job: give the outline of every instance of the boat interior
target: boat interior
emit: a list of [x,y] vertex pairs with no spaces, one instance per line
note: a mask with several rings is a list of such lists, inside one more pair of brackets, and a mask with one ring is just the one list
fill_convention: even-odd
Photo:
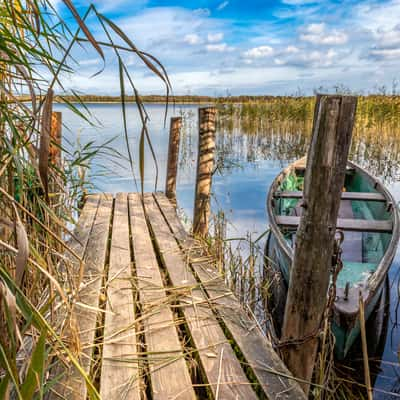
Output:
[[[391,204],[389,204],[385,196],[377,190],[377,184],[372,178],[357,168],[347,167],[345,182],[342,194],[337,224],[337,230],[342,232],[344,239],[341,246],[342,254],[343,268],[339,274],[336,286],[341,288],[358,286],[366,281],[377,269],[391,239],[393,226]],[[287,242],[293,247],[296,237],[296,232],[303,208],[301,207],[304,178],[305,166],[294,164],[292,168],[287,169],[284,173],[274,192],[273,201],[274,212],[276,221]]]

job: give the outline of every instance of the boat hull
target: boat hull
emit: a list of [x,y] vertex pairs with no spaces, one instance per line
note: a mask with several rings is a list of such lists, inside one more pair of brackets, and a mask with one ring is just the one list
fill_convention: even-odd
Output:
[[[279,241],[271,230],[267,239],[265,250],[265,256],[266,264],[264,270],[264,277],[265,281],[274,281],[268,285],[270,292],[266,302],[266,306],[274,320],[276,332],[280,336],[281,329],[283,322],[284,313],[290,274],[290,269],[292,261],[287,255],[285,251],[280,247]],[[350,315],[340,315],[340,311],[334,310],[337,315],[332,319],[331,328],[336,338],[335,347],[335,356],[340,360],[344,359],[360,334],[360,328],[358,314]],[[385,280],[382,280],[381,285],[379,286],[370,300],[365,306],[365,317],[367,321],[374,311],[383,293],[385,286]],[[339,321],[343,322],[341,325]]]
[[[332,313],[332,329],[336,337],[336,353],[339,359],[345,357],[360,333],[359,320],[359,301],[361,292],[366,320],[370,317],[382,293],[390,266],[394,256],[400,236],[399,215],[395,200],[388,190],[374,177],[361,167],[349,161],[347,166],[344,186],[347,199],[341,218],[348,218],[354,226],[346,227],[351,231],[362,232],[362,236],[354,238],[346,234],[344,243],[343,260],[344,266],[338,277],[336,295]],[[296,221],[300,221],[302,210],[299,203],[304,185],[304,176],[307,165],[305,157],[294,162],[278,174],[268,191],[267,210],[270,226],[270,233],[266,246],[266,253],[269,268],[265,268],[266,281],[271,294],[266,309],[270,310],[277,327],[277,334],[280,334],[280,328],[282,324],[293,256],[293,232],[298,222],[287,227],[286,223],[290,223],[290,217],[285,220],[280,217],[295,215]],[[386,222],[391,221],[391,230],[373,234],[376,222]],[[374,222],[369,227],[364,229],[365,225],[357,227],[360,219]],[[289,198],[289,204],[285,198]]]

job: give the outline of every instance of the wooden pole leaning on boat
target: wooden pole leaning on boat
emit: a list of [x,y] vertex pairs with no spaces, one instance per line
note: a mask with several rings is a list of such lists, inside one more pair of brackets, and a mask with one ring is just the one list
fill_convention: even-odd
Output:
[[176,182],[178,165],[179,157],[180,133],[182,124],[182,117],[172,117],[170,123],[169,145],[168,154],[167,169],[165,194],[172,201],[176,202]]
[[208,226],[210,211],[210,200],[212,176],[214,165],[215,139],[216,107],[199,108],[199,134],[198,157],[196,182],[194,208],[193,225],[193,234],[204,237],[208,234]]
[[[340,203],[356,110],[357,98],[353,96],[325,95],[317,95],[311,143],[308,154],[306,167],[303,205],[304,209],[296,235],[296,242],[284,318],[282,333],[283,357],[288,367],[297,378],[310,382],[312,377],[318,344],[318,336],[325,309],[332,265],[336,224]],[[309,383],[303,383],[302,387],[305,393],[309,393]]]

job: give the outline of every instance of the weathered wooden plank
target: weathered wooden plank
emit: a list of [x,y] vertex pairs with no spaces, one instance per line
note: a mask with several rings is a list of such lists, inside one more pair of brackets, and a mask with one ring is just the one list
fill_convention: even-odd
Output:
[[244,357],[247,364],[253,372],[267,397],[272,400],[277,398],[286,399],[306,399],[305,395],[272,347],[270,342],[259,329],[255,320],[249,317],[233,294],[226,286],[223,278],[210,261],[201,245],[187,234],[177,216],[174,208],[164,194],[156,193],[155,198],[163,215],[175,237],[188,255],[195,272],[209,296],[213,299],[212,303]]
[[[391,233],[393,229],[392,221],[388,220],[373,220],[351,219],[338,218],[336,228],[340,230],[356,231],[361,232],[370,232]],[[297,228],[300,222],[300,217],[296,216],[276,216],[276,223],[280,226],[290,228]]]
[[[78,219],[77,225],[74,230],[74,237],[68,243],[69,247],[74,250],[77,255],[83,258],[85,253],[96,215],[98,208],[100,200],[101,195],[99,194],[87,195],[85,202]],[[72,256],[68,256],[74,264],[75,262],[74,272],[78,274],[80,265],[79,260],[77,260]]]
[[[342,261],[353,262],[363,262],[363,232],[346,231],[344,235],[344,240],[341,245],[342,257]],[[339,209],[338,218],[342,218],[353,219],[354,215],[352,205],[350,200],[342,200]]]
[[207,381],[216,397],[223,399],[256,399],[257,397],[250,384],[228,340],[224,334],[209,304],[211,300],[207,298],[199,286],[189,266],[185,261],[184,256],[151,194],[146,194],[144,199],[146,214],[150,222],[159,251],[173,286],[180,289],[179,301],[183,308],[183,313],[199,355],[201,364],[206,375]]
[[[381,193],[363,192],[342,192],[341,197],[342,200],[347,200],[368,201],[372,201],[385,202],[386,200],[385,196]],[[303,191],[278,191],[274,193],[274,197],[279,198],[295,198],[293,199],[299,198],[299,199],[303,198]]]
[[[90,234],[92,230],[99,204],[100,198],[99,194],[87,196],[85,203],[81,211],[77,225],[74,231],[74,238],[69,241],[68,245],[79,257],[83,258],[86,250]],[[67,381],[73,372],[71,368],[63,378],[52,390],[49,395],[49,400],[58,399],[66,392],[68,385]],[[64,270],[67,266],[71,269],[71,273],[74,277],[78,277],[81,265],[80,261],[68,253],[66,265],[60,267]],[[59,364],[52,370],[52,375],[57,376],[64,373],[64,366]],[[64,318],[65,309],[63,308],[58,312],[60,320]]]
[[[78,301],[75,306],[71,319],[75,332],[78,336],[80,344],[80,349],[79,360],[84,371],[88,374],[90,371],[95,335],[96,326],[99,303],[99,295],[102,283],[109,231],[113,200],[111,194],[102,194],[94,223],[90,234],[84,259],[84,274]],[[54,394],[58,394],[62,398],[77,400],[85,399],[87,395],[87,388],[84,380],[75,368],[71,367],[66,373],[63,379],[55,389]]]
[[134,292],[131,269],[130,238],[128,212],[128,201],[127,194],[118,193],[115,201],[111,242],[109,266],[107,284],[107,302],[104,331],[100,393],[101,397],[106,400],[121,399],[140,399],[140,392],[139,371],[137,342],[135,329]]
[[131,229],[138,289],[139,293],[146,344],[147,359],[149,363],[153,399],[194,399],[195,395],[175,325],[174,319],[169,304],[172,300],[167,297],[162,278],[151,240],[139,194],[129,194],[129,205]]

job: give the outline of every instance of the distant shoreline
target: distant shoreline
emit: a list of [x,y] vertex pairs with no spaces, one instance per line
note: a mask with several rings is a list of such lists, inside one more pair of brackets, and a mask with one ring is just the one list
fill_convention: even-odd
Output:
[[[282,98],[289,98],[289,96],[231,96],[223,97],[201,96],[191,96],[172,96],[168,97],[168,104],[186,105],[228,103],[242,103],[256,101],[270,101]],[[90,104],[119,104],[123,102],[120,96],[105,96],[85,95],[79,96],[63,95],[56,95],[54,98],[54,103],[72,103],[77,104],[81,103]],[[140,96],[140,100],[144,103],[161,104],[167,104],[167,96],[151,95]],[[126,96],[125,103],[129,103],[135,104],[136,100],[134,96]],[[21,101],[28,102],[32,100],[29,96],[21,96],[19,98]],[[305,96],[301,98],[312,97],[313,96]]]
[[[281,100],[298,101],[315,98],[315,96],[234,96],[219,97],[204,96],[172,96],[168,97],[168,105],[185,105],[208,104],[216,105],[219,104],[240,104],[258,102],[272,102]],[[59,104],[81,104],[121,104],[122,100],[120,96],[107,96],[85,95],[80,96],[62,95],[56,95],[54,98],[54,103]],[[167,104],[167,97],[158,95],[147,95],[139,97],[143,104]],[[400,95],[380,94],[372,94],[368,95],[358,95],[359,98],[398,98]],[[125,101],[126,104],[136,104],[135,96],[126,96]],[[31,102],[30,96],[19,96],[18,99],[23,102]],[[40,96],[36,99],[40,102]]]

